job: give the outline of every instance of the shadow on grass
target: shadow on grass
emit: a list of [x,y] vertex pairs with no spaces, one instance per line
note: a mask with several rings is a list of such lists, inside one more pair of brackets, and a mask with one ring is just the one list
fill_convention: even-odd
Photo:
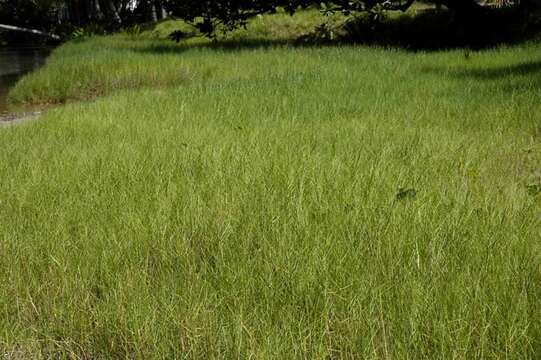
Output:
[[487,68],[471,68],[463,67],[451,69],[447,67],[435,67],[430,66],[422,68],[422,72],[449,76],[459,79],[471,79],[491,81],[496,81],[505,80],[509,78],[521,79],[522,78],[527,78],[531,80],[538,79],[541,81],[541,60],[535,60],[516,64]]
[[513,45],[541,38],[541,23],[527,20],[518,8],[486,9],[474,18],[464,22],[457,21],[455,15],[448,10],[426,9],[413,14],[407,14],[385,20],[376,24],[370,22],[367,17],[353,18],[337,27],[319,26],[311,32],[297,38],[284,40],[262,39],[225,39],[214,42],[186,43],[150,46],[136,51],[156,53],[177,53],[193,49],[212,49],[226,52],[230,51],[249,50],[281,46],[300,47],[316,47],[355,44],[397,48],[413,51],[432,51],[465,48],[478,50],[499,45]]
[[334,45],[332,44],[301,43],[294,40],[251,39],[233,40],[225,39],[214,42],[208,42],[185,44],[182,43],[178,44],[171,43],[170,45],[165,44],[155,45],[151,45],[147,47],[136,49],[134,50],[136,51],[159,54],[170,54],[181,53],[188,50],[201,49],[210,49],[225,52],[235,52],[245,50],[253,50],[284,46],[299,47],[330,46]]
[[473,78],[481,80],[500,80],[503,78],[512,77],[514,78],[527,76],[532,79],[537,79],[541,81],[541,60],[536,60],[538,61],[527,62],[506,66],[494,68],[480,69],[464,69],[456,73],[456,77],[467,78]]
[[414,51],[426,51],[463,48],[474,49],[483,49],[505,44],[511,45],[529,41],[540,37],[541,31],[541,24],[534,20],[539,17],[539,13],[532,15],[527,15],[518,7],[500,8],[481,8],[478,13],[460,17],[456,14],[446,10],[430,9],[421,10],[414,15],[406,14],[393,18],[385,20],[381,23],[372,25],[363,18],[346,23],[344,39],[348,41],[380,46],[387,46],[401,48]]
[[541,90],[541,60],[534,60],[521,63],[495,67],[481,68],[470,68],[463,66],[455,68],[441,67],[424,67],[420,70],[425,73],[429,73],[441,77],[454,78],[458,80],[474,80],[479,87],[489,87],[492,94],[504,94],[507,96],[512,93],[519,92],[529,92]]

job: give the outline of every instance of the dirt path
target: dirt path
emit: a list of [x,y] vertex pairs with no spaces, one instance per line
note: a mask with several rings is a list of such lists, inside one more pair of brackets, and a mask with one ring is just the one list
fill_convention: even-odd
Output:
[[0,128],[20,124],[36,118],[43,113],[40,111],[34,111],[32,112],[17,113],[5,114],[0,114]]

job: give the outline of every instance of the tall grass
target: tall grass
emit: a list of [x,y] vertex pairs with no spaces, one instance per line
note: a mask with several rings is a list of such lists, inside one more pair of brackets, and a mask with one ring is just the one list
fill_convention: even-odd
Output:
[[1,353],[30,358],[452,358],[537,358],[541,353],[541,201],[535,184],[541,184],[539,48],[537,44],[472,53],[466,61],[463,52],[417,53],[362,47],[245,47],[173,45],[159,40],[132,41],[129,37],[115,36],[68,44],[55,51],[45,67],[23,79],[12,93],[13,100],[50,103],[103,94],[91,102],[73,102],[48,112],[41,120],[0,130],[0,265]]
[[[46,68],[38,70],[30,77],[23,78],[10,94],[10,102],[15,105],[28,104],[57,104],[72,100],[81,100],[98,97],[118,90],[151,87],[166,87],[191,82],[201,82],[219,72],[231,73],[231,69],[224,63],[214,66],[208,63],[214,59],[207,59],[190,51],[179,57],[186,50],[213,48],[232,51],[239,47],[266,47],[272,44],[293,44],[293,40],[312,31],[314,27],[323,22],[338,22],[343,17],[337,16],[322,20],[321,14],[314,9],[293,17],[283,13],[267,16],[256,17],[246,29],[240,29],[221,37],[222,42],[216,43],[198,35],[185,23],[175,20],[164,21],[149,29],[142,29],[134,34],[129,31],[123,35],[103,37],[81,38],[65,45],[56,50],[56,56],[51,57]],[[170,32],[180,30],[191,36],[179,45],[167,40]]]

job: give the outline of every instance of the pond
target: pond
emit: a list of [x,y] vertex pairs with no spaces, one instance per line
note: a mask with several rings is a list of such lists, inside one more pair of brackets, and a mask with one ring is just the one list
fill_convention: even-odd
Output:
[[44,63],[47,56],[50,52],[50,48],[44,47],[20,47],[18,48],[0,48],[0,115],[7,113],[7,94],[11,88],[22,75],[40,66]]

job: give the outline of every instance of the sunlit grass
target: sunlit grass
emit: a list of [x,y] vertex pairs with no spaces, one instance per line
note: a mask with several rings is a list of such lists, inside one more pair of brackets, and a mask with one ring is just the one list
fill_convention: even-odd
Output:
[[541,354],[541,199],[536,186],[541,184],[539,44],[473,53],[466,59],[463,52],[418,53],[358,47],[220,46],[175,45],[158,39],[135,41],[126,35],[69,43],[55,51],[45,67],[23,79],[11,95],[14,101],[49,104],[92,97],[93,102],[72,102],[49,112],[38,121],[0,130],[0,267],[1,351],[23,357],[156,358],[536,358]]

